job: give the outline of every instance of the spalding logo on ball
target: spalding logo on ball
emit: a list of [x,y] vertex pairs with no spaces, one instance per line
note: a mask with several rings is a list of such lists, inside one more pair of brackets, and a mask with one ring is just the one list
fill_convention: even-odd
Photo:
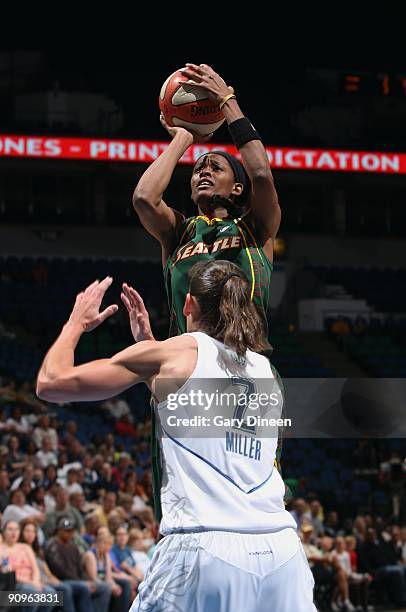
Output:
[[207,135],[215,131],[224,122],[225,118],[223,112],[218,108],[218,104],[209,99],[203,89],[187,82],[189,79],[178,70],[167,78],[162,86],[159,98],[159,106],[167,124],[172,127],[183,127],[193,132],[198,133],[203,136]]

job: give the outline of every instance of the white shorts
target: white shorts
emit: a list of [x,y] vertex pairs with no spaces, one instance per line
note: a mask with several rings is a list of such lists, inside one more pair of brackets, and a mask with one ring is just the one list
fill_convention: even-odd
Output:
[[247,534],[214,531],[189,534],[176,534],[167,536],[159,542],[144,580],[139,588],[139,593],[129,612],[239,612],[257,612],[268,610],[275,612],[317,612],[313,602],[314,580],[299,538],[295,531],[290,528],[276,533],[262,534]]

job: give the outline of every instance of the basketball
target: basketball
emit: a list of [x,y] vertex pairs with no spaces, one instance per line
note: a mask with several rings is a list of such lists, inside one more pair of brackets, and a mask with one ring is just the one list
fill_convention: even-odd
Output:
[[177,70],[166,79],[161,89],[159,99],[159,106],[167,124],[172,127],[181,127],[204,136],[214,132],[225,120],[223,112],[219,109],[217,104],[208,98],[204,90],[189,83],[188,78],[182,74],[180,70]]

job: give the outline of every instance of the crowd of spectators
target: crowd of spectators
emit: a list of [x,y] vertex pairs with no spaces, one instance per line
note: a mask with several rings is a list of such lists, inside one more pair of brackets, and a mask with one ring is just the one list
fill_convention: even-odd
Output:
[[308,499],[296,498],[292,504],[291,513],[296,521],[300,537],[315,580],[315,598],[320,608],[336,611],[373,610],[375,605],[405,606],[406,600],[406,525],[399,525],[389,520],[385,521],[382,517],[368,514],[342,519],[334,509],[326,513],[319,499],[311,495]]
[[[15,573],[16,589],[38,594],[63,593],[63,605],[57,606],[68,612],[127,612],[147,569],[157,541],[158,526],[153,513],[149,445],[149,423],[134,423],[130,406],[123,396],[101,404],[100,409],[112,430],[129,439],[128,451],[116,442],[114,432],[103,436],[96,432],[88,432],[91,442],[83,445],[73,409],[71,421],[59,421],[57,406],[44,404],[36,398],[32,383],[17,384],[14,380],[0,377],[0,567],[2,574]],[[40,603],[31,609],[42,609]]]

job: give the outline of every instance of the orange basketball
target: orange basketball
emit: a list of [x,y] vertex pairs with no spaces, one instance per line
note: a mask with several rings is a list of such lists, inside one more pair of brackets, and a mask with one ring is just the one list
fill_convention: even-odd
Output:
[[190,79],[177,70],[166,79],[161,89],[159,99],[159,106],[167,124],[170,126],[183,127],[191,131],[204,135],[214,132],[225,120],[223,112],[219,109],[217,104],[208,98],[203,89],[187,82]]

